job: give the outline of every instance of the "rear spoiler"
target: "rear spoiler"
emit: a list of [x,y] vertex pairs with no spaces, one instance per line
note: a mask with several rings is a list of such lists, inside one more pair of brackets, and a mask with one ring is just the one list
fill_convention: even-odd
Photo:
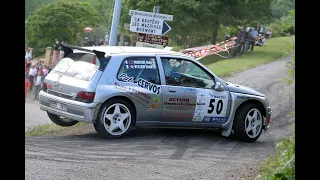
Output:
[[71,45],[63,44],[59,43],[62,48],[64,52],[64,57],[68,55],[69,53],[73,52],[74,49],[79,50],[86,52],[93,53],[99,58],[105,57],[105,54],[107,53],[104,52],[93,50],[86,49],[81,47]]
[[90,53],[94,53],[100,62],[100,65],[99,70],[103,71],[104,69],[107,65],[109,61],[110,57],[110,56],[105,57],[106,53],[104,52],[93,50],[88,49],[76,46],[63,44],[59,43],[62,48],[64,52],[64,57],[67,57],[68,54],[72,53],[74,49]]

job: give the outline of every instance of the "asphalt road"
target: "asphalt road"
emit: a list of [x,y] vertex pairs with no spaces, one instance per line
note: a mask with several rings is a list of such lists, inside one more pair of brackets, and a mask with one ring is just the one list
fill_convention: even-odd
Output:
[[26,130],[31,129],[37,125],[52,123],[48,117],[45,111],[40,110],[39,107],[39,101],[35,100],[33,100],[34,96],[34,92],[35,88],[33,88],[31,92],[28,92],[25,105],[25,131],[28,131]]
[[[287,71],[285,64],[291,57],[286,57],[271,63],[238,73],[224,79],[231,82],[252,87],[268,96],[273,112],[270,130],[263,132],[260,138],[254,143],[245,143],[229,138],[225,138],[209,130],[153,129],[143,129],[135,130],[132,138],[111,140],[99,138],[92,128],[78,135],[25,137],[25,179],[30,180],[53,180],[66,180],[70,178],[76,180],[93,180],[126,179],[135,180],[150,179],[173,180],[212,179],[217,180],[246,179],[263,159],[273,150],[275,139],[279,137],[283,137],[291,134],[290,123],[294,118],[287,115],[293,110],[293,98],[290,97],[288,88],[282,82],[277,79],[285,76]],[[284,89],[284,93],[279,92]]]

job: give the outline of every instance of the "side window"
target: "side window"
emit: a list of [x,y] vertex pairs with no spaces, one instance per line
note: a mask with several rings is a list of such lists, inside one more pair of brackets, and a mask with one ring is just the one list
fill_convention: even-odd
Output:
[[214,79],[206,72],[197,65],[194,63],[190,61],[179,59],[165,58],[161,58],[162,64],[164,71],[166,82],[167,85],[178,86],[192,87],[199,88],[212,88],[212,86],[216,84],[215,83]]
[[117,75],[119,81],[127,82],[132,81],[132,82],[136,81],[140,78],[141,78],[155,84],[161,85],[159,76],[158,67],[156,63],[156,59],[153,57],[130,57],[124,59],[121,65]]

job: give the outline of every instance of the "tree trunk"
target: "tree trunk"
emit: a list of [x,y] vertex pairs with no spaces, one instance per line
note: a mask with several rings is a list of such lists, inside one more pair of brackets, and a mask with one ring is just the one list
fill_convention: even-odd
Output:
[[217,36],[219,28],[219,23],[217,22],[216,21],[213,27],[212,32],[211,42],[212,44],[216,44]]

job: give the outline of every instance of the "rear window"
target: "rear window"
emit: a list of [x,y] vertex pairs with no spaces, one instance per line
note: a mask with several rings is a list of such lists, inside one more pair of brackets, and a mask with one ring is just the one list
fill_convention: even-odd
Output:
[[91,80],[94,75],[99,68],[99,61],[94,54],[82,53],[72,53],[67,57],[65,57],[59,61],[59,62],[54,68],[52,71],[57,72],[57,73],[69,76],[79,79],[88,81]]

